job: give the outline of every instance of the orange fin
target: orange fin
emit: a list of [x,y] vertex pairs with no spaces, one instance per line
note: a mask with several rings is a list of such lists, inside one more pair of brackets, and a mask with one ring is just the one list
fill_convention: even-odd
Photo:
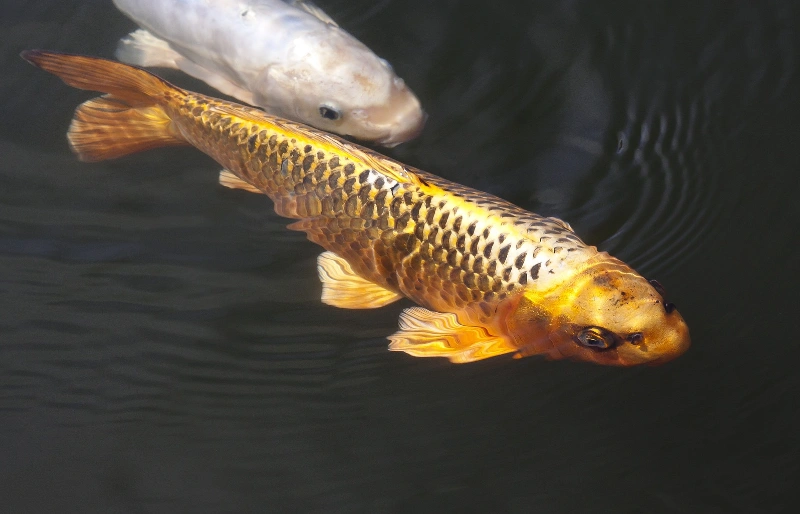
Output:
[[169,100],[187,93],[142,69],[109,60],[83,56],[33,50],[22,52],[22,57],[37,66],[60,77],[67,84],[77,88],[103,92],[108,95],[85,102],[77,108],[68,132],[68,139],[73,150],[82,161],[97,161],[114,158],[152,148],[188,144],[175,127],[163,107]]
[[493,336],[483,327],[462,325],[455,314],[435,312],[419,307],[414,307],[403,310],[399,320],[400,330],[389,337],[390,341],[389,349],[393,351],[403,351],[416,357],[446,357],[453,363],[466,363],[512,352],[517,350],[506,338]]
[[342,308],[356,309],[379,308],[400,299],[402,295],[367,280],[356,274],[348,262],[334,253],[329,251],[321,254],[318,258],[318,273],[323,286],[322,295],[322,303]]
[[228,170],[224,169],[220,171],[219,178],[219,182],[222,186],[234,189],[240,189],[251,192],[261,194],[266,194],[264,191],[238,177]]
[[67,134],[70,146],[82,161],[94,162],[121,157],[125,155],[159,147],[189,144],[171,129],[171,121],[164,111],[158,106],[132,108],[113,96],[105,96],[84,102],[77,109]]

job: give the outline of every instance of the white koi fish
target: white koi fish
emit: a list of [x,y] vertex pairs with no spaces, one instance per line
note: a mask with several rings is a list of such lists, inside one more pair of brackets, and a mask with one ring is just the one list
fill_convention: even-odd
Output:
[[142,28],[120,40],[116,55],[122,61],[140,66],[176,68],[207,83],[223,93],[277,115],[303,122],[324,130],[392,147],[417,136],[423,127],[426,117],[416,96],[394,72],[390,65],[341,28],[319,8],[305,1],[259,0],[113,0],[116,6]]

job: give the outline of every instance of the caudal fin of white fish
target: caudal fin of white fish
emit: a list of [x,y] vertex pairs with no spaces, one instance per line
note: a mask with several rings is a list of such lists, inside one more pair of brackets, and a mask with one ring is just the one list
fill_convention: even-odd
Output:
[[138,29],[120,40],[116,52],[116,57],[123,62],[143,67],[179,68],[178,61],[182,59],[181,55],[169,46],[168,42],[155,36],[146,30]]

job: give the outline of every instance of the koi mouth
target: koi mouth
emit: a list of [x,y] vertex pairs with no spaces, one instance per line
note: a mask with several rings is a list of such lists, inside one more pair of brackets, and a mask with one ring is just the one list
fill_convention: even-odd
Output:
[[384,104],[361,110],[360,116],[364,117],[365,124],[376,131],[382,129],[386,131],[385,137],[377,140],[379,144],[390,147],[395,146],[418,136],[424,128],[428,115],[421,108],[420,102],[412,92],[404,86],[400,89],[393,89],[388,101]]

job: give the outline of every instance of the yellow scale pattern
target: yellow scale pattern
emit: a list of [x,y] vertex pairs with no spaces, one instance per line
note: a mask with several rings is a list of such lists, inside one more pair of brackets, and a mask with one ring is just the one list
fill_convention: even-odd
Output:
[[[189,141],[227,167],[232,173],[266,193],[274,202],[278,214],[300,220],[289,227],[307,232],[309,239],[346,259],[358,274],[393,291],[398,291],[421,305],[439,311],[456,312],[470,306],[488,320],[499,302],[525,287],[549,287],[547,278],[572,259],[585,260],[589,249],[564,222],[530,213],[498,198],[415,169],[408,168],[364,148],[332,136],[324,139],[299,125],[267,115],[260,111],[197,95],[187,95],[172,118]],[[407,181],[376,171],[365,155],[406,171]]]

